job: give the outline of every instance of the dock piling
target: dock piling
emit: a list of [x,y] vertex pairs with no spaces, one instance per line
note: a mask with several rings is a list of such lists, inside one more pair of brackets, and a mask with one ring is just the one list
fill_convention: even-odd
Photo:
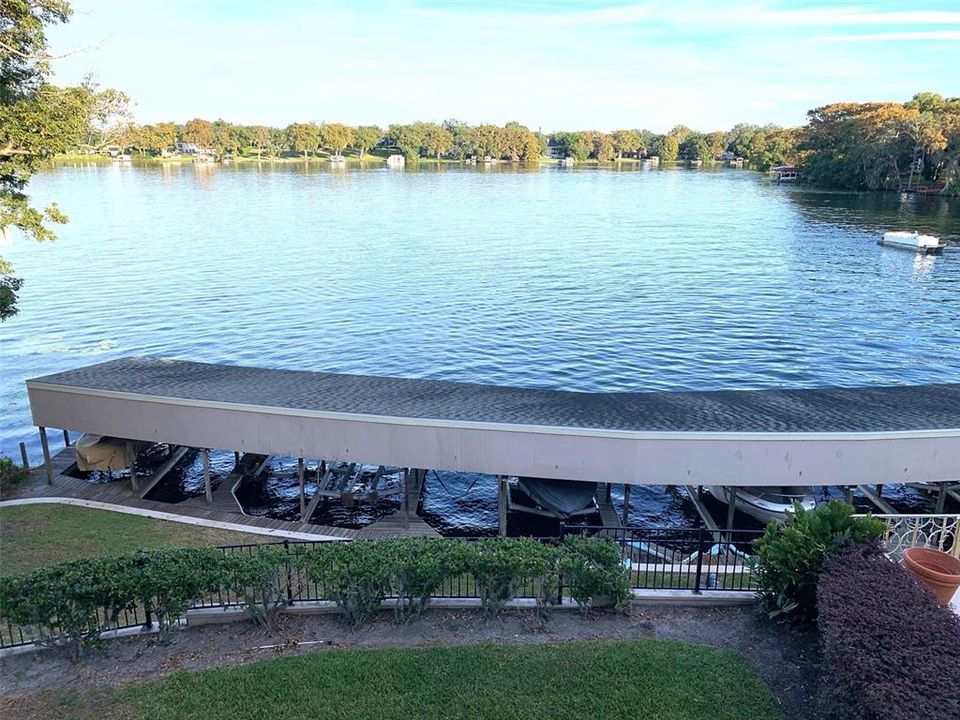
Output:
[[63,429],[64,446],[66,447],[70,447],[71,443],[69,432],[67,429]]
[[29,459],[27,451],[25,442],[21,441],[19,444],[21,456],[22,466],[24,470],[29,471]]
[[138,480],[136,472],[136,454],[135,443],[126,440],[125,447],[129,461],[129,469],[131,485],[131,491],[135,494],[139,494],[139,489]]
[[298,477],[299,491],[300,513],[300,518],[301,522],[306,522],[306,508],[307,506],[305,494],[305,462],[303,457],[298,458]]
[[52,485],[53,483],[53,475],[52,464],[46,430],[45,426],[39,426],[39,432],[47,480],[47,484]]
[[622,522],[624,526],[628,526],[629,513],[632,485],[628,483],[625,483],[623,493],[623,503]]
[[208,449],[205,448],[200,451],[202,462],[205,494],[206,502],[212,505],[213,497],[211,483],[209,453]]
[[728,507],[726,523],[727,537],[728,542],[732,541],[732,534],[738,490],[738,486],[731,486],[728,491]]
[[508,490],[506,478],[502,475],[497,475],[498,489],[498,536],[502,537],[506,537],[507,533],[507,494]]

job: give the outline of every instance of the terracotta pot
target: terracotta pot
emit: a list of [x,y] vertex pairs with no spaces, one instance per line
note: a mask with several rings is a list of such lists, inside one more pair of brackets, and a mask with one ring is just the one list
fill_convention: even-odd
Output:
[[920,580],[934,591],[941,604],[945,605],[949,604],[960,585],[960,560],[942,551],[930,548],[918,547],[912,547],[904,550],[903,563],[904,567]]

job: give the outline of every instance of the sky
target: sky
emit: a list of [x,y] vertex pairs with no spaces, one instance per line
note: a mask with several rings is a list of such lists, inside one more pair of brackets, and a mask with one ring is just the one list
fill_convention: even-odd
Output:
[[643,128],[661,132],[681,123],[702,131],[728,128],[739,122],[801,125],[808,109],[836,101],[906,100],[920,90],[960,97],[960,0],[808,0],[732,0],[617,3],[588,0],[453,2],[426,0],[73,0],[74,14],[68,24],[49,31],[57,83],[71,84],[91,72],[102,86],[124,90],[132,99],[137,122],[184,121],[194,117],[279,126],[295,122],[342,122],[353,125],[458,119],[474,124],[516,121],[541,130]]

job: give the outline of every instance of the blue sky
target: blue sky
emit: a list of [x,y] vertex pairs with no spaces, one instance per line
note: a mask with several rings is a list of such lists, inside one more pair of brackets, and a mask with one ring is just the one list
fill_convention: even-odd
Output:
[[801,124],[807,109],[836,100],[904,100],[922,89],[960,97],[960,0],[883,0],[790,2],[773,0],[615,3],[594,1],[474,2],[338,0],[73,0],[75,14],[68,25],[50,32],[53,53],[67,55],[56,62],[57,82],[71,83],[92,71],[101,84],[125,90],[135,101],[134,114],[140,122],[223,117],[234,122],[285,125],[296,120],[361,124],[457,118],[473,123],[518,121],[542,130],[639,127],[662,131],[680,122],[705,131],[730,127],[737,122]]

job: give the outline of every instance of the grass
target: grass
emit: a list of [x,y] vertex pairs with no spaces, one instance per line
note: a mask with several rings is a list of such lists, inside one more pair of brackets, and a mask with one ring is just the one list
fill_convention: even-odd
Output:
[[[777,703],[743,658],[731,653],[681,643],[648,641],[612,643],[579,643],[538,646],[475,646],[448,648],[360,650],[321,653],[299,658],[282,658],[243,667],[174,674],[144,694],[143,688],[126,690],[125,697],[134,697],[137,710],[147,717],[188,719],[297,718],[334,717],[345,720],[386,716],[417,718],[550,718],[644,717],[724,720],[728,718],[778,718]],[[309,692],[290,692],[294,688],[309,688]]]
[[279,658],[238,667],[222,667],[191,673],[180,671],[155,684],[130,686],[116,693],[99,718],[122,717],[187,720],[226,720],[335,718],[345,720],[390,717],[413,719],[445,718],[466,720],[494,717],[505,720],[547,717],[562,720],[633,717],[666,720],[771,720],[782,717],[776,699],[739,654],[675,641],[640,640],[619,642],[579,642],[554,645],[487,645],[406,649],[347,650],[325,651],[306,656]]
[[124,552],[139,548],[184,547],[265,542],[272,539],[265,536],[202,527],[107,511],[64,505],[28,505],[0,508],[0,574],[15,574],[27,572],[41,566],[66,560]]

